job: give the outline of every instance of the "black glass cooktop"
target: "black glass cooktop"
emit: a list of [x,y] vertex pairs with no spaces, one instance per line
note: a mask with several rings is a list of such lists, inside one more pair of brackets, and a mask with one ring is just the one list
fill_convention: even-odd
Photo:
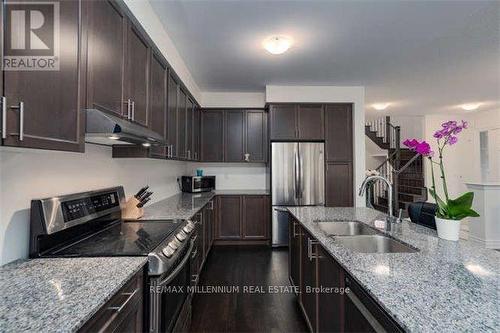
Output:
[[137,256],[146,255],[153,250],[173,232],[180,226],[182,220],[170,220],[166,221],[134,222],[119,222],[89,237],[65,247],[46,254],[50,256],[73,256],[77,257],[88,256]]

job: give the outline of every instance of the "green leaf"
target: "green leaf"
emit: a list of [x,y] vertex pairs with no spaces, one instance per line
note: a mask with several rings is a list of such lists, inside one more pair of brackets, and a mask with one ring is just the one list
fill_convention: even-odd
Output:
[[457,220],[462,219],[469,216],[473,217],[477,217],[480,215],[471,208],[474,195],[473,192],[467,192],[461,196],[456,199],[452,199],[448,200],[447,205],[447,210],[450,217]]
[[466,207],[470,208],[472,205],[474,194],[473,192],[468,192],[466,193],[465,193],[461,196],[457,198],[452,200],[453,199],[448,200],[448,205]]

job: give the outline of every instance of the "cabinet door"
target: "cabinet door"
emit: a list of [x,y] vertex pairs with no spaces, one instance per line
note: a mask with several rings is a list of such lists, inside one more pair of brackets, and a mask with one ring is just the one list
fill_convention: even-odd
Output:
[[187,97],[186,114],[186,150],[187,154],[186,158],[189,160],[193,160],[193,111],[194,105],[191,99]]
[[245,115],[243,111],[240,110],[236,111],[226,111],[225,114],[225,162],[240,162],[244,161],[244,121]]
[[172,75],[172,73],[169,73],[168,80],[167,109],[167,140],[170,147],[170,157],[174,158],[178,157],[177,138],[178,100],[178,83]]
[[243,196],[243,239],[268,239],[268,235],[269,213],[268,204],[269,196]]
[[187,115],[186,106],[186,93],[181,89],[179,89],[178,94],[178,111],[177,144],[177,157],[181,159],[185,159],[186,157],[186,119]]
[[196,105],[195,104],[193,111],[193,153],[192,157],[194,161],[199,161],[200,157],[200,108]]
[[[318,307],[318,332],[338,332],[342,331],[343,307],[344,296],[339,293],[320,293],[318,295],[318,302],[321,306]],[[318,264],[318,285],[327,288],[344,288],[344,279],[343,270],[339,265],[321,246],[317,246],[318,256],[317,262]]]
[[239,239],[241,236],[241,196],[219,196],[219,213],[217,233],[217,239]]
[[223,137],[223,111],[217,110],[206,110],[201,113],[201,160],[205,162],[220,162],[224,161]]
[[326,206],[335,207],[353,207],[353,185],[352,166],[352,162],[327,162],[326,167],[326,177],[325,175],[326,183]]
[[131,119],[136,122],[144,126],[148,126],[148,92],[149,80],[150,48],[146,40],[138,29],[129,21],[127,32],[128,51],[126,56],[127,62],[127,73],[125,82],[127,87],[127,92],[126,99],[131,99]]
[[298,131],[299,139],[304,140],[324,140],[324,118],[323,105],[306,105],[302,104],[298,106],[297,114],[298,124]]
[[272,105],[270,108],[270,123],[271,121],[270,138],[272,140],[294,140],[298,138],[297,128],[296,113],[296,106],[292,104],[288,105],[282,104],[284,105]]
[[[59,1],[60,11],[59,19],[62,42],[60,42],[59,63],[59,70],[37,71],[10,70],[2,71],[3,79],[3,92],[6,99],[6,129],[4,145],[11,146],[72,151],[83,151],[84,131],[83,114],[80,110],[82,105],[80,98],[84,84],[79,81],[82,73],[83,63],[81,35],[80,1]],[[11,16],[8,11],[4,14],[5,24],[5,34],[10,34]],[[10,45],[6,43],[4,51],[6,55],[11,54]],[[9,11],[15,9],[7,6],[3,9]],[[109,4],[100,5],[106,8]],[[118,102],[121,96],[116,96]]]
[[263,111],[253,110],[246,111],[245,128],[246,147],[245,152],[248,157],[248,162],[267,162],[267,149],[268,145],[267,134],[267,113]]
[[114,1],[92,1],[86,2],[90,7],[90,11],[88,17],[88,45],[87,94],[87,107],[92,108],[96,108],[121,115],[126,115],[127,110],[123,87],[125,76],[125,40],[126,18]]
[[325,116],[325,126],[326,136],[325,140],[326,150],[326,161],[352,161],[353,157],[353,141],[352,118],[352,104],[331,104],[326,105]]
[[316,245],[312,245],[313,238],[302,228],[301,237],[301,277],[302,275],[300,291],[301,289],[300,300],[307,321],[310,327],[311,331],[316,332],[316,293],[312,292],[312,288],[316,288],[316,280],[317,272],[316,260],[309,255],[315,251]]
[[300,278],[301,250],[301,228],[298,222],[294,219],[290,217],[289,238],[289,278],[290,282],[293,286],[300,287]]
[[[155,54],[153,54],[151,64],[150,106],[150,122],[149,127],[160,135],[165,138],[167,121],[166,119],[167,113],[166,106],[167,100],[166,95],[167,89],[166,85],[167,73],[166,67],[162,60]],[[153,146],[151,149],[153,154],[163,156],[166,154],[165,147],[157,147]]]
[[204,231],[205,233],[204,238],[205,240],[204,245],[204,249],[203,253],[205,258],[207,256],[210,249],[211,241],[211,231],[212,225],[211,210],[210,210],[208,205],[203,209],[203,214],[204,226],[205,226]]

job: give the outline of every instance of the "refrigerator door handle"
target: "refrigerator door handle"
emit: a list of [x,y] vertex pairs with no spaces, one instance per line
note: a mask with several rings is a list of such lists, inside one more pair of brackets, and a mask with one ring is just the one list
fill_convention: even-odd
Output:
[[300,149],[299,152],[299,157],[298,161],[299,169],[299,179],[298,183],[299,185],[299,189],[298,193],[299,195],[299,199],[302,199],[303,184],[303,160],[301,155],[300,154]]
[[300,176],[299,171],[300,173],[299,158],[298,152],[295,152],[294,157],[294,181],[295,193],[295,197],[297,200],[300,196],[299,191],[300,191],[299,186],[300,188],[299,180]]

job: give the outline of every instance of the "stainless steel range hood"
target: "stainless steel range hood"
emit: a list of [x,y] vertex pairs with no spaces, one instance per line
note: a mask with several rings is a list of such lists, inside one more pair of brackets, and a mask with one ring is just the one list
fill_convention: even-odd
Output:
[[155,132],[132,122],[113,115],[108,114],[96,109],[86,109],[86,131],[85,142],[106,145],[121,145],[125,144],[134,145],[166,145],[165,139]]

